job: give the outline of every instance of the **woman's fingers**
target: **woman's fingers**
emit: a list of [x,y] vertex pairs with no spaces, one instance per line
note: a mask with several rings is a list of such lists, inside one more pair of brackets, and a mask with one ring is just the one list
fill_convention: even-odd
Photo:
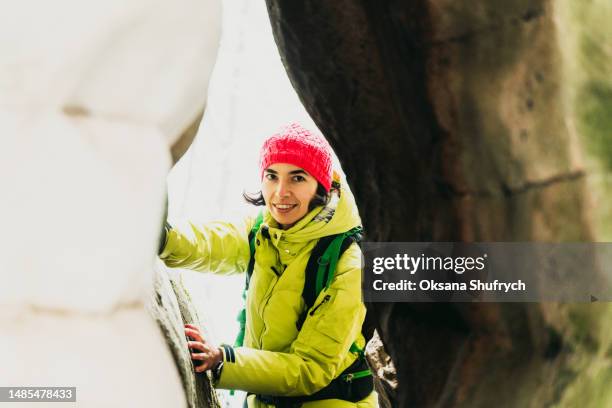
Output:
[[211,358],[209,354],[207,353],[196,353],[192,352],[191,355],[192,360],[206,361],[210,359]]
[[211,349],[208,345],[198,341],[188,341],[187,344],[190,351],[190,355],[192,360],[196,361],[200,361],[203,363],[196,365],[194,362],[195,371],[199,373],[204,372],[212,367],[213,362],[214,364],[215,358],[214,353],[211,353]]
[[196,365],[194,362],[194,369],[197,373],[203,372],[211,368],[215,358],[208,353],[191,353],[192,360],[196,361],[200,361],[203,363]]
[[198,373],[202,373],[212,368],[212,366],[216,361],[216,357],[214,351],[208,343],[204,339],[198,327],[190,324],[184,324],[185,335],[193,341],[187,341],[187,345],[190,351],[191,360],[201,362],[201,364],[195,365],[194,363],[194,370]]
[[[204,353],[191,353],[191,357],[193,362],[194,367],[194,371],[199,372],[197,373],[203,372],[209,369],[211,364],[211,358],[208,354]],[[196,362],[201,362],[197,365]]]
[[206,352],[209,350],[208,349],[203,343],[196,341],[189,341],[188,340],[187,345],[190,350],[197,350],[202,352]]
[[196,341],[203,342],[204,342],[204,339],[200,332],[191,328],[185,328],[185,335]]

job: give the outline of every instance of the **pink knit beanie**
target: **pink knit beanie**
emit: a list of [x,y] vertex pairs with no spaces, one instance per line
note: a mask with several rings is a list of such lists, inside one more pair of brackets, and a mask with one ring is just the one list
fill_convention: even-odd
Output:
[[264,170],[275,163],[288,163],[302,168],[312,176],[329,192],[332,181],[332,159],[331,148],[329,144],[323,137],[304,128],[297,123],[293,123],[284,127],[277,133],[271,136],[264,142],[260,154],[260,176],[263,177]]

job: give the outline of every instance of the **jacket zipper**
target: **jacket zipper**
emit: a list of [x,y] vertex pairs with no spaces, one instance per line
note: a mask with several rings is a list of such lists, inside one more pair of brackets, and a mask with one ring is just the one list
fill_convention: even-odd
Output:
[[263,328],[262,329],[259,336],[259,342],[257,346],[262,347],[263,338],[267,330],[267,326],[265,323],[265,310],[270,299],[273,291],[280,278],[280,277],[274,267],[270,267],[276,276],[273,283],[270,286],[266,293],[263,301],[260,307],[260,314],[262,321]]
[[317,309],[321,308],[320,307],[331,299],[331,296],[328,294],[326,294],[322,301],[313,309],[310,311],[309,315],[312,316],[313,316]]

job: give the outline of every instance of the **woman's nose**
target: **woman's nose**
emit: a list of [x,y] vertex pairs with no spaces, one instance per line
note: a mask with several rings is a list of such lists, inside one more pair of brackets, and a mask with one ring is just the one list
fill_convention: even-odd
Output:
[[277,190],[276,192],[279,197],[286,197],[290,195],[290,191],[287,184],[283,182],[279,182],[277,186]]

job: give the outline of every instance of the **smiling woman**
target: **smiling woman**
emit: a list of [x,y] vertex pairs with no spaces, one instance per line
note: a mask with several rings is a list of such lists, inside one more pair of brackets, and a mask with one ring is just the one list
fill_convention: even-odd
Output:
[[[193,239],[175,229],[169,229],[160,257],[168,266],[220,273],[247,272],[247,288],[245,325],[235,348],[228,345],[216,347],[203,338],[198,328],[191,326],[186,328],[193,359],[204,362],[195,369],[200,373],[211,368],[218,388],[246,390],[248,407],[291,406],[298,404],[305,408],[328,407],[373,407],[377,405],[371,374],[363,356],[365,341],[361,329],[365,316],[365,308],[361,300],[361,252],[353,236],[361,230],[361,223],[355,202],[349,190],[342,185],[332,169],[332,149],[324,138],[293,123],[265,141],[260,153],[261,192],[253,196],[244,195],[250,203],[266,207],[257,219],[248,219],[244,226],[218,222],[192,227]],[[324,241],[331,249],[330,238],[338,243],[336,268],[327,271],[324,280],[316,276],[316,292],[308,289],[315,281],[311,278],[310,257],[319,262],[324,253],[318,251]]]
[[283,229],[288,229],[309,212],[310,203],[315,196],[318,184],[317,180],[304,170],[294,165],[285,163],[277,163],[269,167],[264,170],[264,178],[262,184],[262,192],[267,209]]

